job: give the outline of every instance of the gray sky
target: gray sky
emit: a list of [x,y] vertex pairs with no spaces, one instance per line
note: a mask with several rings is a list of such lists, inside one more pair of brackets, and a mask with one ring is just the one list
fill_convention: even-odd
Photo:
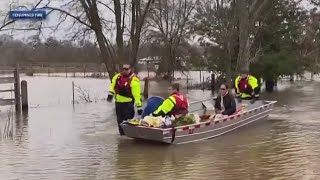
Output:
[[[79,28],[84,26],[77,23],[72,29],[71,27],[75,19],[68,17],[65,22],[61,24],[58,30],[54,31],[48,28],[44,28],[42,31],[41,38],[44,39],[53,36],[58,39],[63,40],[71,38],[77,31],[78,33]],[[13,6],[26,6],[31,9],[38,0],[0,0],[0,22],[2,26],[4,19],[6,15],[10,9],[10,4],[13,4]],[[47,19],[42,21],[42,27],[54,27],[60,22],[59,20],[61,13],[57,12],[53,12],[47,16]],[[32,35],[34,35],[39,31],[15,31],[9,30],[0,32],[0,34],[11,34],[17,39],[22,39],[22,40],[26,39]],[[60,7],[65,4],[69,0],[51,0],[49,6],[54,7],[61,8],[68,12],[72,14],[76,15],[83,9],[74,9],[70,10],[69,7]],[[6,29],[14,27],[15,28],[24,28],[39,27],[40,21],[35,22],[23,20],[18,20],[20,21],[15,22],[13,26],[9,25]],[[103,7],[98,7],[104,14],[104,19],[113,20],[113,15],[110,11]],[[113,33],[109,31],[105,33],[110,37],[113,37]],[[47,2],[46,0],[41,4],[45,4]],[[87,36],[88,39],[92,39],[92,37]]]
[[[67,20],[61,25],[59,29],[55,32],[49,29],[43,29],[43,33],[41,37],[43,39],[53,36],[60,40],[69,39],[82,25],[77,24],[74,28],[71,28],[71,24],[75,21],[71,18],[67,18]],[[10,8],[10,4],[14,5],[32,7],[38,0],[0,0],[0,23],[2,24],[5,16],[8,12]],[[18,39],[25,40],[30,36],[36,34],[36,31],[2,31],[0,34],[6,33],[13,34],[14,38]],[[59,21],[60,13],[56,12],[50,14],[47,19],[43,21],[43,27],[48,27],[52,26],[53,28]],[[19,22],[14,23],[14,27],[16,28],[33,27],[37,27],[39,24],[39,22],[21,21],[17,21]],[[108,19],[114,21],[114,16],[108,9],[101,7],[98,8],[104,13],[104,17]],[[66,2],[68,2],[68,0],[51,0],[50,6],[62,8],[60,7]],[[309,10],[314,7],[307,1],[309,0],[304,0],[301,5],[303,7]],[[110,39],[112,36],[112,40],[114,43],[114,35],[115,31],[109,31],[111,30],[105,32]],[[70,10],[66,7],[63,9],[73,14],[77,14],[77,10]],[[94,36],[90,37],[89,36],[86,38],[93,40]],[[109,2],[112,0],[106,0],[103,2]]]

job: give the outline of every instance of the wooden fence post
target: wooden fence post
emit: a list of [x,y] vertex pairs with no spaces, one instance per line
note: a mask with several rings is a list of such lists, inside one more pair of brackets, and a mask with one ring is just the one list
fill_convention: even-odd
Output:
[[83,67],[84,75],[84,79],[86,76],[85,77],[86,72],[86,65],[84,63]]
[[66,74],[66,79],[67,77],[67,70],[66,65],[64,65],[64,69]]
[[145,78],[144,90],[143,94],[145,99],[149,98],[148,97],[148,93],[149,94],[148,92],[149,88],[149,79],[147,78]]
[[211,89],[213,93],[215,90],[215,75],[213,72],[211,75]]
[[189,78],[187,74],[187,91],[189,87]]
[[149,73],[150,75],[149,65],[149,61],[147,61],[147,67],[148,77],[149,80],[150,76]]
[[20,91],[20,83],[19,72],[19,68],[18,65],[14,71],[14,77],[15,81],[14,86],[15,102],[15,108],[17,112],[21,112],[21,106]]
[[294,80],[294,74],[291,74],[290,77],[290,82],[293,82]]
[[74,81],[72,81],[72,94],[73,98],[72,102],[74,105],[75,101],[74,99],[75,99],[74,95],[75,97],[74,92]]
[[22,106],[22,110],[23,112],[27,112],[28,110],[28,96],[27,85],[27,81],[23,80],[21,82],[21,96]]
[[202,89],[204,92],[205,84],[205,79],[203,75]]
[[50,75],[49,63],[47,68],[48,78]]

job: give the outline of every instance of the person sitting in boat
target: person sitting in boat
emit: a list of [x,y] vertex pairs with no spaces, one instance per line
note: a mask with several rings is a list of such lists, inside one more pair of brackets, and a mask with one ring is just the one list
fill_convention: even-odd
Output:
[[254,103],[259,97],[260,88],[258,84],[258,80],[253,76],[249,74],[249,70],[245,69],[243,69],[239,72],[241,73],[235,80],[235,88],[236,96],[238,100],[239,103],[241,103],[242,99],[247,100],[252,100],[249,102]]
[[229,88],[227,84],[223,83],[220,87],[220,93],[215,102],[215,108],[216,114],[228,115],[229,116],[235,113],[236,111],[236,104],[235,99],[233,95],[229,93]]
[[170,92],[170,96],[166,99],[163,102],[152,114],[154,116],[161,116],[163,117],[167,115],[169,116],[173,115],[175,117],[182,115],[186,115],[188,113],[188,109],[189,105],[188,101],[185,95],[184,95],[179,92],[180,86],[178,83],[173,83],[168,89],[169,94]]

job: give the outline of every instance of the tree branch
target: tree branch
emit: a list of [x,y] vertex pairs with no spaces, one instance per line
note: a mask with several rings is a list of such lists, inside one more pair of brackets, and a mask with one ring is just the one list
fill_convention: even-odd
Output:
[[[250,10],[249,14],[254,13],[253,14],[252,17],[252,22],[255,22],[259,14],[266,5],[266,4],[271,1],[268,0],[264,0],[258,7],[253,13],[253,11],[253,9],[251,9],[251,12]],[[256,4],[258,0],[255,0],[254,4],[252,5],[255,5]],[[254,8],[255,7],[251,7],[253,8]]]
[[[16,20],[12,20],[8,22],[5,22],[6,18],[7,20],[8,15],[9,14],[7,14],[4,20],[4,22],[2,26],[0,27],[0,31],[4,30],[2,29],[9,25],[14,23],[15,21]],[[39,0],[34,7],[37,8],[41,3],[42,1],[43,3],[43,0]],[[10,11],[11,9],[11,7],[12,3],[10,6]]]
[[2,29],[9,25],[14,23],[16,21],[13,20],[11,21],[10,21],[6,23],[0,27],[0,31],[4,30]]
[[121,27],[122,31],[123,32],[124,32],[125,22],[126,9],[127,7],[126,8],[127,3],[126,0],[124,0],[123,11],[122,25],[122,29]]
[[115,11],[113,9],[109,7],[110,6],[100,1],[97,1],[97,3],[102,5],[109,9],[114,15],[115,13]]
[[141,20],[137,23],[139,23],[137,29],[141,29],[143,25],[143,23],[145,19],[146,15],[149,10],[149,8],[152,2],[153,4],[154,0],[148,0],[148,1],[142,16],[143,17],[139,18]]
[[76,17],[76,16],[71,14],[68,12],[67,12],[64,10],[58,8],[52,7],[47,6],[46,8],[56,11],[63,13],[69,16],[70,17],[74,18],[76,20],[80,23],[92,29],[93,29],[93,27],[80,19],[80,17]]

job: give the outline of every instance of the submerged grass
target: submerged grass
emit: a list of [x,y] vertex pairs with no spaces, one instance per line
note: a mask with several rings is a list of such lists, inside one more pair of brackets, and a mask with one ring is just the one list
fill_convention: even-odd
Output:
[[7,110],[7,114],[3,117],[4,121],[3,123],[0,123],[0,125],[2,124],[4,124],[4,127],[2,127],[0,126],[0,133],[1,139],[9,139],[13,138],[14,134],[14,123],[13,118],[14,120],[13,116],[14,116],[13,112],[13,108],[11,108]]

